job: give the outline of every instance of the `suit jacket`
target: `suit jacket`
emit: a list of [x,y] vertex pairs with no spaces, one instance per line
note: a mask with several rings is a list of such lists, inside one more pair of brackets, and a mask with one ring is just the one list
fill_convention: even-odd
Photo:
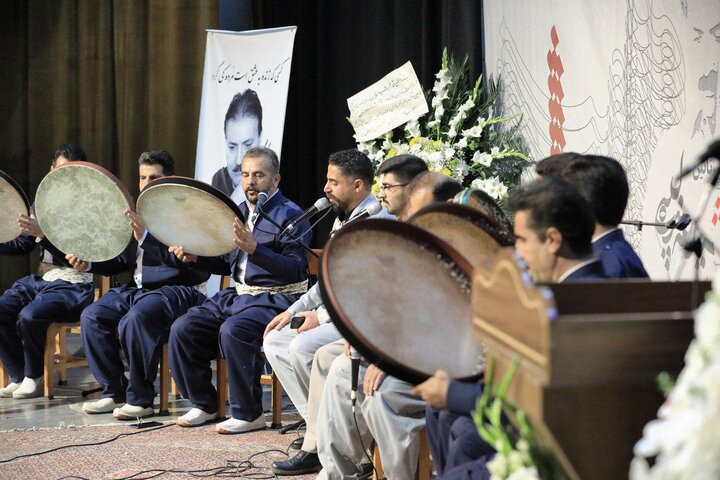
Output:
[[[256,286],[280,286],[305,281],[308,276],[305,249],[287,235],[279,239],[280,230],[265,218],[259,217],[253,231],[253,236],[257,242],[256,250],[248,258],[244,279],[245,284]],[[200,269],[219,275],[231,275],[236,282],[240,281],[240,266],[245,252],[236,249],[229,254],[218,257],[199,257],[196,266]],[[302,213],[301,209],[278,191],[263,205],[263,212],[278,224],[284,227]],[[310,242],[311,234],[308,221],[304,221],[295,230],[297,238],[306,245]],[[246,201],[239,206],[246,219],[250,215]]]
[[641,260],[632,247],[625,239],[622,231],[618,228],[610,231],[593,241],[593,254],[602,261],[603,267],[608,278],[647,278],[648,275],[643,265]]

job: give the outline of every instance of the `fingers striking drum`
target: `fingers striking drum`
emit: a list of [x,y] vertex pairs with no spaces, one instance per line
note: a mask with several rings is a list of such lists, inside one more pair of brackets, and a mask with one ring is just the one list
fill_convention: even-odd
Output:
[[167,245],[180,245],[187,254],[206,256],[215,256],[227,254],[236,248],[233,242],[233,223],[236,216],[244,223],[244,216],[237,205],[227,196],[213,187],[201,181],[185,177],[171,176],[155,180],[144,189],[138,198],[137,211],[142,218],[148,231],[161,242]]
[[50,242],[63,252],[73,254],[85,261],[100,262],[109,260],[122,253],[131,241],[132,231],[123,212],[127,209],[134,210],[134,203],[126,187],[112,173],[95,164],[77,161],[60,166],[46,175],[38,187],[35,203],[35,209],[38,222],[43,232]]
[[[467,260],[446,243],[422,229],[410,225],[383,219],[370,219],[343,227],[328,243],[322,259],[321,289],[325,303],[338,329],[349,342],[371,362],[400,379],[413,383],[421,383],[438,369],[445,369],[454,378],[477,379],[483,370],[483,346],[472,324],[470,289],[471,266]],[[364,273],[358,276],[358,268]]]
[[30,206],[27,197],[24,192],[16,182],[8,175],[4,172],[0,170],[0,209],[2,212],[0,219],[0,243],[12,241],[20,235],[21,231],[17,223],[18,215],[23,214],[28,215]]

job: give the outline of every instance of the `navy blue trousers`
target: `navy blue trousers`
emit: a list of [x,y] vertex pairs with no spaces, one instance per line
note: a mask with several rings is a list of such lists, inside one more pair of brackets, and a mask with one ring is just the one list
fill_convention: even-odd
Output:
[[300,295],[237,295],[233,287],[219,292],[200,306],[191,309],[172,325],[169,343],[170,365],[173,377],[182,395],[190,400],[193,406],[209,413],[217,412],[217,392],[212,383],[212,372],[210,363],[220,352],[227,361],[231,413],[233,418],[249,421],[256,420],[263,412],[260,380],[265,362],[261,352],[264,329],[275,316],[285,311]]
[[[140,289],[126,285],[109,291],[81,314],[81,329],[84,348],[91,372],[102,387],[102,398],[113,398],[116,403],[126,402],[133,406],[151,407],[155,396],[154,385],[163,345],[168,342],[170,328],[174,320],[185,313],[189,308],[201,304],[206,297],[191,286],[165,286],[151,290]],[[129,369],[129,381],[125,374],[120,351],[121,347],[125,354]]]
[[17,281],[0,296],[0,359],[9,373],[11,381],[20,382],[24,377],[35,378],[43,376],[44,370],[44,353],[48,326],[54,322],[77,322],[83,309],[93,301],[93,288],[91,284],[80,283],[74,284],[61,280],[46,282],[38,275],[30,275]]
[[[426,428],[432,457],[439,477],[446,478],[486,478],[478,475],[484,471],[487,472],[484,466],[485,459],[490,458],[495,453],[493,448],[480,437],[473,419],[467,415],[460,415],[444,410],[439,410],[426,406]],[[475,477],[449,476],[454,475],[468,474],[474,472]],[[466,469],[457,469],[462,466]]]

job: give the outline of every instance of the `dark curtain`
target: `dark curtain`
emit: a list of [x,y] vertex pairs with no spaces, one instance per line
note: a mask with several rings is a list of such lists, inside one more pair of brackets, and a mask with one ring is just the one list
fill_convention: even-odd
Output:
[[[32,198],[39,183],[47,171],[55,148],[60,144],[72,142],[81,144],[91,160],[113,171],[128,187],[133,195],[137,194],[137,159],[143,150],[165,148],[174,155],[180,175],[193,176],[205,45],[205,29],[217,27],[217,7],[215,2],[199,0],[174,1],[106,0],[34,0],[30,2],[0,2],[0,60],[3,66],[0,87],[0,168],[14,177]],[[5,287],[31,270],[30,257],[12,258],[0,258],[0,285]]]
[[[353,130],[346,119],[349,115],[346,100],[410,59],[424,88],[431,89],[440,64],[444,46],[459,59],[468,56],[473,79],[482,72],[481,2],[477,0],[398,0],[394,1],[308,0],[297,2],[277,0],[256,0],[253,4],[255,29],[292,25],[297,25],[283,144],[282,187],[284,193],[305,208],[322,195],[328,155],[334,151],[354,147]],[[326,237],[330,222],[323,222],[314,242],[318,246]]]

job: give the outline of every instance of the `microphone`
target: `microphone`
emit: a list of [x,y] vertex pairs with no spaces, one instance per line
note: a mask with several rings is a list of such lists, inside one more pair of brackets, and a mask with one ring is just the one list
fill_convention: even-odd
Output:
[[252,220],[253,226],[256,222],[258,217],[262,212],[262,207],[267,201],[269,197],[266,192],[260,192],[258,195],[258,199],[256,203],[254,211],[252,215],[251,222]]
[[320,212],[321,212],[331,207],[329,200],[325,197],[320,197],[311,207],[306,210],[299,216],[293,220],[283,229],[279,235],[279,239],[289,231],[296,227],[298,224]]
[[362,220],[374,215],[378,213],[382,210],[382,206],[378,203],[374,203],[366,207],[360,214],[348,220],[347,224]]
[[354,411],[357,397],[358,382],[360,362],[360,354],[354,347],[350,346],[351,374],[351,390],[350,397],[353,411]]
[[692,165],[686,167],[678,174],[677,178],[683,178],[691,173],[699,166],[704,163],[713,158],[720,159],[720,139],[713,141],[702,155],[698,158],[697,162]]

